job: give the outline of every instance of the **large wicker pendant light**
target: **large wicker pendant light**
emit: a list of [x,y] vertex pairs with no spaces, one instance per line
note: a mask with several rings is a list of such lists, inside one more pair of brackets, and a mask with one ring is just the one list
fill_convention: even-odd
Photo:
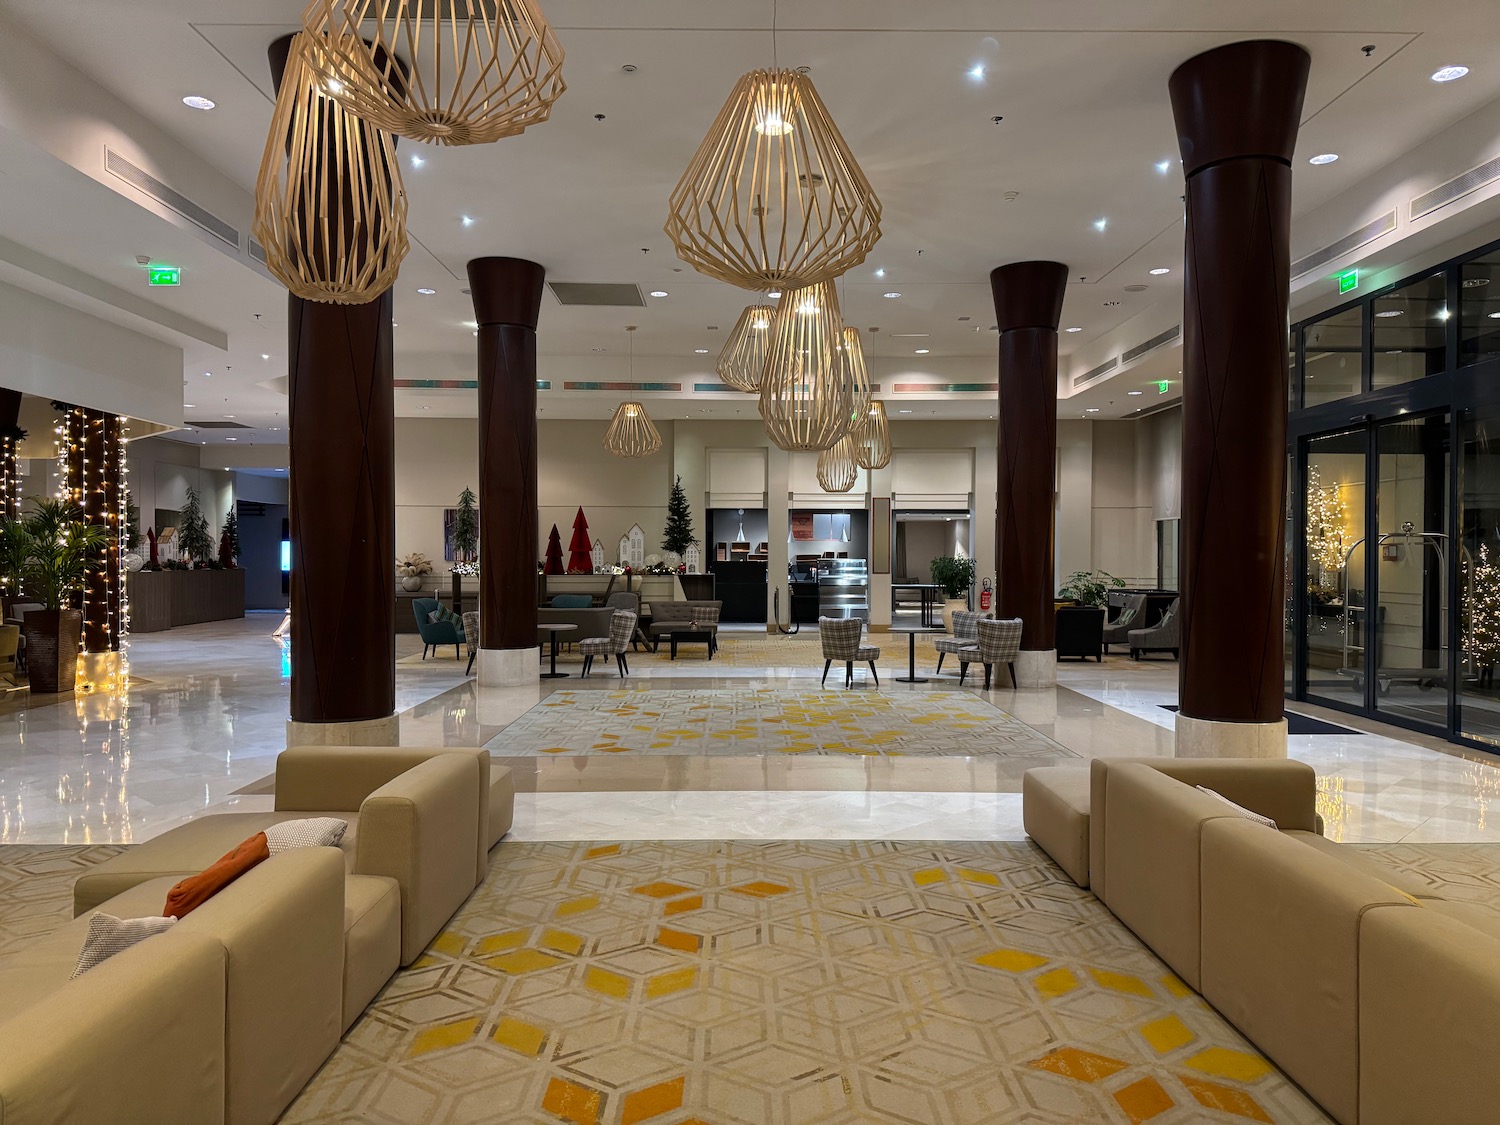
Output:
[[771,327],[776,308],[769,305],[750,305],[742,313],[727,339],[716,364],[716,371],[724,383],[738,390],[750,393],[758,392],[772,334]]
[[396,157],[394,139],[325,95],[321,84],[304,60],[304,53],[295,42],[288,56],[257,181],[253,234],[264,248],[267,268],[296,296],[311,301],[345,304],[367,304],[391,286],[408,251],[407,202]]
[[844,326],[842,333],[840,356],[844,379],[848,386],[850,397],[850,430],[860,424],[869,408],[872,398],[872,388],[862,348],[862,343],[858,328]]
[[[636,458],[653,455],[662,448],[662,438],[641,402],[627,401],[617,407],[603,441],[604,447],[611,453],[619,457]],[[630,382],[634,385],[633,350],[633,335],[638,326],[628,326],[630,346],[629,370]]]
[[855,448],[855,457],[859,466],[867,470],[882,469],[889,465],[892,455],[890,426],[885,404],[876,400],[871,402],[854,432]]
[[[367,121],[406,138],[450,145],[487,144],[546,120],[553,104],[566,88],[560,73],[565,52],[534,0],[312,0],[303,14],[310,62],[327,89]],[[398,57],[411,66],[409,79],[398,67]]]
[[855,454],[855,440],[852,435],[846,435],[829,448],[819,453],[817,463],[817,478],[823,490],[832,493],[844,493],[849,491],[857,480],[858,470]]
[[809,78],[793,70],[755,70],[741,77],[670,197],[666,231],[681,258],[699,272],[749,290],[790,290],[832,279],[863,261],[880,237],[881,204]]
[[843,327],[833,283],[827,282],[784,293],[772,323],[772,339],[759,391],[759,408],[768,436],[782,450],[822,451],[850,431],[852,400],[840,353]]

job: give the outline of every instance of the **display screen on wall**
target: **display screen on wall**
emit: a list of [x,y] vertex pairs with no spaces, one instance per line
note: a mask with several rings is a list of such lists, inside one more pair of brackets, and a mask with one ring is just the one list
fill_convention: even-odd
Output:
[[790,524],[791,540],[796,541],[811,541],[815,540],[814,517],[812,513],[802,513],[792,512],[790,516]]

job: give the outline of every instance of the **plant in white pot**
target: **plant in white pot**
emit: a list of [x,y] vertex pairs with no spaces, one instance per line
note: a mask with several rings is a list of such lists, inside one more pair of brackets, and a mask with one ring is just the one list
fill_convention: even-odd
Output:
[[21,580],[27,596],[44,607],[27,612],[24,617],[29,685],[34,693],[52,693],[70,690],[74,687],[84,614],[71,603],[83,591],[91,569],[102,560],[112,535],[104,526],[88,524],[80,507],[58,499],[32,499],[33,510],[20,524],[24,541]]
[[416,592],[421,590],[424,584],[423,577],[433,571],[433,563],[421,552],[413,552],[402,558],[397,560],[397,571],[403,589],[409,592]]
[[968,610],[968,594],[975,577],[976,569],[974,561],[967,557],[940,556],[932,560],[930,567],[933,583],[942,588],[944,595],[942,617],[944,629],[951,634],[953,629],[952,616],[955,610]]

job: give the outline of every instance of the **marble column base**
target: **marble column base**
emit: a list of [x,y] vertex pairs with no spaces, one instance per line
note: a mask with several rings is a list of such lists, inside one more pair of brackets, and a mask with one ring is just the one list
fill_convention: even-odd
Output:
[[1055,649],[1042,651],[1024,650],[1019,652],[1015,663],[1016,685],[1018,689],[1047,689],[1056,687],[1056,666],[1057,656]]
[[286,725],[287,747],[308,746],[394,746],[399,744],[399,715],[393,714],[377,719],[348,722],[312,723],[289,720]]
[[539,667],[536,648],[521,649],[480,649],[477,662],[479,685],[489,687],[509,687],[535,685],[539,682]]
[[1283,759],[1287,757],[1287,723],[1285,719],[1275,723],[1240,723],[1193,718],[1179,713],[1176,717],[1175,756],[1179,758],[1246,758]]

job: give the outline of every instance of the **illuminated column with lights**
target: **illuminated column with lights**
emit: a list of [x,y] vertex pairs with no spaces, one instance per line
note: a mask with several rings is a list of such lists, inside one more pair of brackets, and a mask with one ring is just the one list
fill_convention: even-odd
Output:
[[[371,302],[351,305],[311,302],[289,294],[289,345],[288,360],[291,570],[291,684],[287,745],[395,745],[400,729],[395,710],[395,441],[391,291]],[[279,87],[292,39],[288,35],[271,44],[268,53],[274,83]]]
[[1054,544],[1058,331],[1068,267],[1054,261],[1025,261],[999,267],[990,274],[999,334],[999,416],[997,492],[997,617],[1022,620],[1021,650],[1015,665],[1017,687],[1044,688],[1056,684]]
[[1186,178],[1186,265],[1183,328],[1183,438],[1179,712],[1176,722],[1176,753],[1183,757],[1285,757],[1283,634],[1287,370],[1291,165],[1311,59],[1303,47],[1264,39],[1231,44],[1197,55],[1172,73],[1169,88]]
[[479,683],[493,687],[537,682],[536,577],[538,514],[536,388],[536,333],[545,275],[542,265],[516,258],[486,257],[468,262],[468,274],[478,328],[480,543],[480,622]]
[[19,516],[21,485],[19,481],[17,451],[26,433],[19,427],[19,415],[23,392],[0,388],[0,518],[15,519]]

